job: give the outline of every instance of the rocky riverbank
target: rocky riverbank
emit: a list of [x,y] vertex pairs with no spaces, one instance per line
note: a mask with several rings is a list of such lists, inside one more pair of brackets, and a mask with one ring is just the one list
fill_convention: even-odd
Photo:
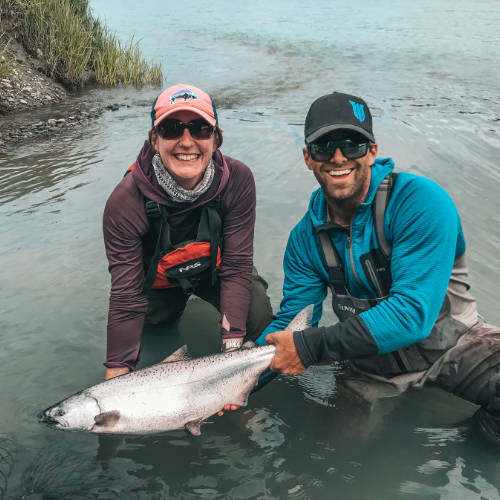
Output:
[[[0,33],[4,33],[4,41],[9,40],[5,57],[9,64],[10,74],[0,78],[0,150],[12,143],[18,143],[30,139],[64,133],[67,129],[84,125],[108,110],[117,110],[121,104],[100,104],[93,102],[88,105],[80,100],[77,105],[72,107],[56,105],[72,101],[72,96],[63,86],[44,75],[45,63],[40,57],[30,55],[21,44],[14,39],[13,30],[4,21],[0,21]],[[39,108],[43,108],[47,110],[48,117],[43,120],[33,118],[30,112]],[[68,108],[72,109],[68,116]]]

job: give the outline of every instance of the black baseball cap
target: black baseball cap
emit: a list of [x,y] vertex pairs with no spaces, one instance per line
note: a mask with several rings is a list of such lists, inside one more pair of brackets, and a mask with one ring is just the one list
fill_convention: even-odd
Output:
[[310,107],[305,120],[304,132],[306,145],[311,143],[323,135],[334,130],[345,129],[352,130],[361,134],[372,142],[376,142],[372,129],[372,119],[370,111],[365,101],[359,97],[337,92],[320,97],[314,101]]

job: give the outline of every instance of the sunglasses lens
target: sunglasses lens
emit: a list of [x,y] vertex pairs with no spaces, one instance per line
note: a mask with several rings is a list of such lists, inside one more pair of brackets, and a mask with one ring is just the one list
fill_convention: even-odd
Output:
[[316,143],[309,144],[309,151],[311,156],[314,161],[326,161],[332,157],[333,153],[327,149],[324,145]]
[[160,136],[164,139],[173,139],[180,138],[183,133],[183,127],[179,125],[183,123],[178,120],[168,119],[164,119],[157,127],[157,131]]
[[197,119],[187,123],[173,119],[165,119],[157,127],[158,134],[164,139],[179,139],[183,134],[185,129],[187,128],[194,139],[208,139],[213,133],[215,128],[203,119]]
[[347,140],[345,145],[341,149],[345,157],[349,159],[355,159],[359,158],[363,156],[367,153],[368,145],[367,143],[354,143],[348,140]]
[[356,159],[365,156],[369,147],[369,143],[360,143],[353,141],[350,139],[344,139],[346,140],[332,141],[314,142],[309,145],[309,151],[313,160],[322,162],[327,161],[332,158],[335,153],[336,149],[340,149],[343,155],[348,159]]
[[188,127],[193,138],[200,139],[206,139],[210,137],[214,131],[214,127],[209,124],[209,123],[202,119],[190,121],[191,127]]

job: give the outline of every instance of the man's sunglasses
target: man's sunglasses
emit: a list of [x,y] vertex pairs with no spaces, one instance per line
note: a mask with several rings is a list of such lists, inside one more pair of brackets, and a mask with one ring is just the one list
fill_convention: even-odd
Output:
[[370,142],[358,142],[351,139],[344,139],[340,140],[333,140],[313,142],[307,145],[307,149],[309,154],[314,161],[323,162],[327,161],[333,157],[337,148],[339,148],[345,157],[350,160],[360,158],[366,155],[370,146]]
[[185,129],[188,129],[193,139],[207,139],[211,137],[214,132],[215,128],[203,119],[196,119],[189,122],[184,122],[174,119],[164,119],[156,128],[157,131],[160,137],[164,139],[177,139],[182,137]]

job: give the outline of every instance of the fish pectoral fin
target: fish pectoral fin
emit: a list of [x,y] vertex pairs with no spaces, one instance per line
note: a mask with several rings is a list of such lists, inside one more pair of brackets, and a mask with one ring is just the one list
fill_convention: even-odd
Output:
[[196,436],[200,436],[201,432],[200,427],[203,422],[203,419],[198,419],[186,423],[185,426],[186,430],[188,430],[192,435]]
[[181,361],[186,361],[191,359],[191,357],[188,352],[187,346],[185,344],[162,361],[162,363],[167,363]]
[[106,427],[110,428],[114,427],[120,418],[120,413],[115,410],[114,411],[104,412],[99,414],[94,417],[95,425],[102,427]]
[[241,349],[248,349],[256,347],[256,345],[253,341],[249,340],[242,344]]

